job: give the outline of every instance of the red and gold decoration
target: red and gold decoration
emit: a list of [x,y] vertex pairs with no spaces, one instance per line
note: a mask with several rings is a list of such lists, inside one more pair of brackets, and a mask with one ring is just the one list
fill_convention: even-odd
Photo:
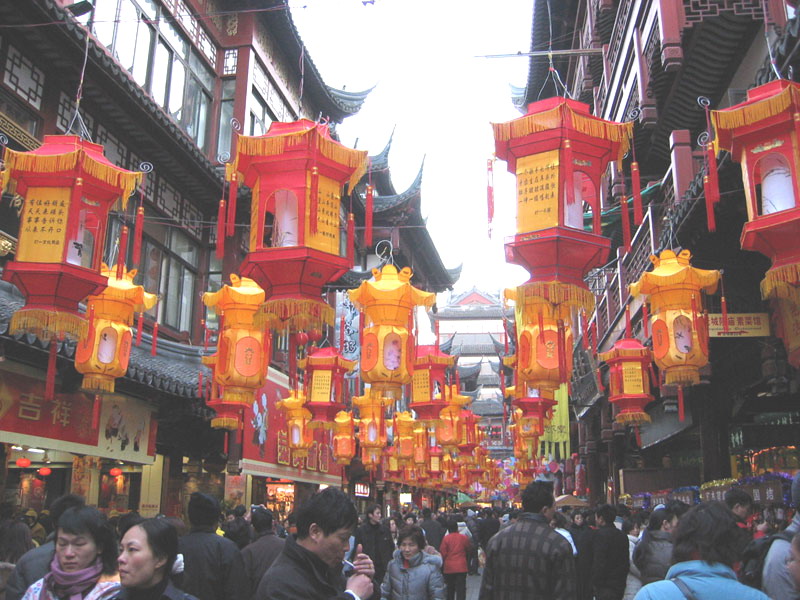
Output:
[[343,396],[344,376],[353,371],[356,366],[356,362],[345,359],[335,348],[329,347],[322,349],[315,349],[297,363],[300,368],[305,370],[305,388],[307,400],[306,407],[312,414],[312,427],[321,426],[329,429],[333,424],[334,417],[346,407],[342,400]]
[[643,273],[640,279],[629,287],[633,298],[643,295],[650,306],[650,329],[652,333],[654,360],[664,375],[664,384],[678,386],[679,416],[682,421],[684,414],[683,387],[699,384],[700,378],[700,369],[708,363],[708,324],[703,312],[702,292],[712,293],[716,290],[721,274],[716,270],[701,270],[690,265],[691,253],[686,249],[677,254],[671,250],[663,250],[659,256],[650,256],[654,266],[653,271]]
[[242,182],[252,189],[249,253],[241,265],[242,274],[255,280],[265,290],[266,300],[258,318],[274,329],[284,331],[321,330],[324,324],[333,324],[333,309],[321,298],[323,286],[341,276],[351,267],[352,261],[341,253],[341,188],[346,182],[352,188],[366,170],[367,152],[350,149],[333,140],[327,124],[302,119],[291,123],[273,122],[265,135],[257,137],[238,136],[237,153],[226,174],[229,181]]
[[215,308],[221,325],[215,354],[203,359],[204,364],[211,365],[213,372],[212,399],[207,403],[217,411],[217,417],[212,420],[212,427],[237,431],[242,425],[242,410],[252,405],[255,393],[264,383],[269,363],[271,339],[270,332],[254,325],[254,315],[264,300],[264,292],[253,279],[230,274],[231,285],[224,285],[219,291],[204,293],[203,300],[206,306]]
[[[591,312],[595,300],[583,280],[588,271],[605,263],[611,241],[601,235],[600,212],[600,180],[610,161],[620,161],[630,147],[632,123],[616,123],[592,116],[587,105],[564,98],[551,98],[531,104],[526,115],[511,122],[493,125],[497,157],[507,162],[509,171],[517,177],[517,232],[513,240],[506,244],[506,261],[523,266],[532,275],[529,281],[515,289],[506,291],[506,298],[515,302],[517,350],[515,355],[504,358],[504,363],[515,369],[515,384],[511,390],[514,405],[522,410],[514,430],[517,436],[524,435],[525,444],[515,444],[526,459],[535,451],[534,438],[541,433],[555,403],[553,393],[572,376],[572,328],[579,311]],[[585,230],[584,215],[587,210],[592,214],[591,232]]]
[[711,112],[711,119],[715,132],[715,151],[729,150],[734,161],[741,163],[748,218],[741,235],[741,245],[744,250],[758,251],[773,262],[761,284],[762,298],[773,301],[779,332],[786,346],[790,364],[800,368],[800,326],[797,319],[800,303],[800,245],[796,242],[800,229],[800,174],[798,167],[800,152],[800,84],[781,79],[748,90],[746,101],[725,109]]
[[305,395],[300,390],[292,390],[288,398],[276,402],[276,408],[285,414],[288,432],[288,445],[294,458],[306,458],[314,442],[313,428],[311,426],[312,413],[306,407]]
[[86,333],[77,344],[75,359],[75,369],[83,375],[83,389],[96,393],[113,393],[115,389],[115,379],[124,376],[128,367],[132,343],[131,329],[135,313],[148,310],[157,304],[157,296],[145,291],[143,287],[133,283],[137,270],[123,271],[122,278],[117,278],[117,269],[103,265],[102,272],[107,278],[108,285],[100,294],[88,296],[89,325]]
[[458,446],[462,441],[464,437],[464,429],[465,425],[462,414],[465,406],[471,402],[471,398],[466,395],[459,394],[456,384],[452,386],[451,392],[447,399],[446,406],[441,410],[438,421],[435,428],[436,440],[442,449],[447,454],[458,453]]
[[351,414],[343,410],[335,415],[333,426],[333,455],[336,462],[343,465],[348,465],[355,456],[356,452],[355,422]]

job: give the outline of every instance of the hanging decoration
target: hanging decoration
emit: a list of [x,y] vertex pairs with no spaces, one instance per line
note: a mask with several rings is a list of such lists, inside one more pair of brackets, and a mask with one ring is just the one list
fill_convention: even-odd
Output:
[[442,410],[447,406],[447,400],[448,396],[458,392],[457,385],[448,385],[447,376],[447,370],[453,368],[456,362],[456,357],[445,354],[436,345],[422,345],[416,347],[416,357],[414,364],[412,387],[412,399],[410,407],[416,414],[417,420],[436,427]]
[[218,414],[211,422],[212,427],[238,431],[243,425],[242,412],[252,405],[255,393],[263,384],[267,375],[271,346],[271,333],[254,324],[254,316],[259,306],[264,300],[264,292],[253,279],[230,274],[231,285],[225,285],[217,292],[206,292],[203,296],[204,305],[215,309],[220,320],[216,354],[203,358],[203,363],[212,367],[214,385],[217,391],[208,403]]
[[333,425],[333,457],[337,464],[344,465],[350,464],[356,453],[355,430],[355,423],[352,414],[343,410],[336,414]]
[[762,298],[771,301],[778,323],[778,331],[786,347],[790,364],[800,368],[800,323],[797,316],[800,311],[800,245],[796,242],[800,227],[800,175],[797,156],[800,152],[800,84],[780,79],[748,90],[746,101],[722,110],[711,111],[711,120],[715,133],[715,151],[729,150],[734,161],[741,163],[748,218],[741,235],[741,249],[759,252],[769,258],[772,264],[761,284]]
[[[532,275],[527,283],[506,292],[506,299],[515,302],[516,336],[516,355],[504,357],[504,364],[515,369],[515,385],[508,390],[514,396],[513,404],[522,411],[514,431],[517,437],[524,435],[525,444],[516,444],[526,458],[535,452],[534,433],[540,435],[555,403],[552,396],[557,388],[571,378],[572,366],[573,328],[580,311],[591,312],[595,302],[583,279],[590,270],[604,264],[611,242],[601,235],[600,212],[600,180],[611,161],[620,162],[630,147],[633,123],[616,123],[592,116],[587,105],[565,98],[549,98],[530,105],[526,115],[511,122],[493,125],[496,155],[507,162],[508,169],[517,178],[517,232],[513,240],[506,244],[506,261],[523,266]],[[586,230],[584,212],[591,211],[592,220],[590,230]]]
[[342,186],[348,182],[351,189],[366,171],[367,153],[346,148],[332,138],[327,124],[303,119],[290,123],[273,122],[265,135],[257,137],[238,136],[237,152],[225,176],[251,188],[252,193],[249,252],[241,266],[241,274],[254,280],[265,290],[265,301],[256,318],[256,323],[264,323],[279,331],[292,332],[314,329],[333,324],[334,310],[322,300],[322,287],[345,273],[353,265],[340,243],[341,231],[348,224],[340,222]]
[[684,250],[676,255],[674,251],[666,249],[657,257],[653,255],[649,258],[654,265],[653,271],[643,273],[638,281],[630,285],[630,292],[634,298],[643,295],[650,306],[650,329],[652,333],[654,360],[663,373],[665,385],[678,386],[679,414],[681,422],[684,416],[683,387],[699,384],[700,378],[699,370],[708,363],[708,324],[703,312],[701,292],[712,293],[716,290],[721,274],[716,270],[703,270],[692,267],[690,263],[691,255],[690,250]]
[[80,338],[76,348],[75,359],[75,369],[83,375],[82,388],[93,393],[113,393],[115,389],[115,379],[124,376],[127,371],[132,343],[131,329],[135,313],[145,311],[154,307],[157,301],[157,295],[146,292],[142,286],[132,283],[138,270],[123,271],[121,278],[117,277],[117,269],[103,264],[101,272],[107,279],[108,286],[99,294],[89,296],[87,310],[90,317],[86,334]]
[[298,367],[305,370],[306,394],[307,399],[306,407],[312,414],[311,426],[329,428],[333,426],[333,418],[346,407],[342,401],[344,392],[344,375],[353,371],[356,366],[356,362],[345,359],[336,348],[329,347],[322,349],[315,349],[309,352],[305,358],[298,361]]

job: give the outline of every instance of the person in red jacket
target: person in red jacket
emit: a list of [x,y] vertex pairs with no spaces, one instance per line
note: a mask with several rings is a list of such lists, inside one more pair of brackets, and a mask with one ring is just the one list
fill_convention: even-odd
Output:
[[439,550],[443,560],[443,572],[447,590],[447,600],[466,600],[466,577],[468,570],[468,556],[471,550],[472,542],[467,536],[458,532],[458,523],[454,518],[447,521],[448,532],[443,539]]

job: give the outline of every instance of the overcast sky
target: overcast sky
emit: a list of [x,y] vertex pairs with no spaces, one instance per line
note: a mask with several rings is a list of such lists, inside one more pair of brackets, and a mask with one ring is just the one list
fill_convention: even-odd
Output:
[[505,122],[521,116],[511,102],[511,85],[525,86],[529,59],[519,57],[486,59],[478,56],[490,54],[510,54],[529,51],[533,0],[373,0],[291,0],[292,15],[312,59],[327,85],[355,92],[375,86],[358,115],[350,117],[338,128],[342,143],[376,154],[383,149],[395,129],[389,162],[396,191],[404,191],[415,178],[424,159],[422,210],[432,237],[447,267],[465,265],[456,292],[475,286],[491,292],[518,285],[528,279],[524,269],[504,263],[503,239],[514,234],[515,204],[514,178],[507,173],[505,163],[495,162],[495,219],[491,241],[487,234],[486,161],[495,149],[490,122]]

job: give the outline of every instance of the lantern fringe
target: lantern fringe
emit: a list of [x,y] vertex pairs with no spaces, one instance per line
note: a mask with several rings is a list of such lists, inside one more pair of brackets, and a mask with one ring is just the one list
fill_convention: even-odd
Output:
[[216,417],[211,419],[211,427],[215,429],[224,429],[233,431],[238,430],[239,426],[239,422],[238,418],[234,417]]
[[83,376],[81,388],[94,393],[114,393],[115,389],[115,378],[106,376],[99,374],[87,374]]
[[676,385],[680,387],[697,385],[700,381],[699,370],[695,367],[680,367],[672,367],[665,370],[665,385]]
[[616,358],[626,357],[631,358],[641,358],[650,360],[650,351],[648,348],[636,349],[631,349],[613,348],[607,352],[598,354],[599,359],[604,362],[608,362]]
[[88,322],[82,316],[71,313],[58,311],[51,311],[40,309],[28,309],[22,308],[13,314],[10,321],[10,332],[13,336],[18,333],[32,333],[44,341],[49,341],[54,336],[61,334],[74,341],[86,336],[88,328]]
[[[800,102],[800,89],[795,85],[790,85],[779,94],[736,109],[730,109],[711,111],[711,119],[715,130],[729,130],[748,125],[752,125],[761,121],[777,115],[787,110],[791,105]],[[720,144],[720,137],[718,134],[714,143],[717,150],[730,150],[729,144]]]
[[13,171],[32,171],[40,173],[59,173],[69,171],[74,171],[79,163],[84,174],[112,187],[122,189],[120,200],[123,211],[131,194],[138,186],[144,174],[125,170],[110,164],[104,164],[97,161],[90,155],[82,150],[58,155],[39,155],[29,152],[18,152],[8,149],[5,153],[6,170],[4,176],[4,182],[13,177]]
[[507,297],[515,300],[517,304],[517,309],[525,320],[530,320],[540,312],[543,303],[556,307],[571,309],[584,309],[588,314],[594,310],[595,300],[590,291],[575,285],[554,281],[546,282],[530,282],[522,285],[513,290],[506,290]]
[[800,263],[794,263],[780,267],[773,267],[767,271],[765,277],[760,284],[762,299],[774,299],[778,298],[791,300],[796,302],[800,300],[800,291],[797,287],[800,283]]
[[651,423],[651,418],[646,412],[620,412],[615,418],[616,422],[627,425],[638,425],[644,423]]
[[[698,288],[708,294],[712,294],[716,291],[720,275],[717,270],[703,270],[690,267],[691,271],[684,269],[670,275],[663,275],[652,271],[644,273],[639,281],[630,284],[629,289],[633,297],[637,297],[641,294],[650,296],[667,291],[678,291],[663,289],[669,287],[682,286],[687,291],[694,291]],[[659,312],[655,306],[651,306],[653,312]],[[655,304],[651,297],[650,304]]]
[[583,115],[574,111],[564,102],[550,110],[528,115],[507,123],[492,123],[495,140],[504,141],[524,137],[535,133],[554,129],[571,124],[572,128],[588,136],[607,140],[619,145],[616,155],[615,160],[621,160],[630,148],[633,126],[633,122],[621,123],[605,120],[589,115]]
[[331,326],[334,324],[335,310],[321,300],[287,298],[268,300],[262,304],[254,316],[253,322],[258,327],[267,326],[281,331],[289,329],[300,330],[319,328],[324,324]]

